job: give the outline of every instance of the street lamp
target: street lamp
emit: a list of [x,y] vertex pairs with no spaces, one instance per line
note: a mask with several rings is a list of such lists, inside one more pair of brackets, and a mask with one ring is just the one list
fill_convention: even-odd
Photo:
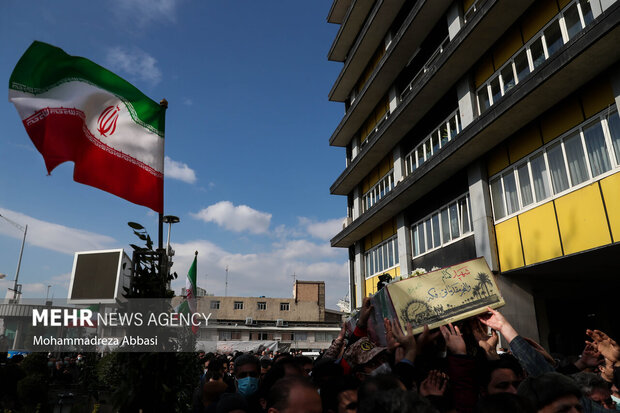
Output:
[[179,217],[170,215],[167,215],[163,217],[163,222],[168,224],[168,232],[167,239],[166,254],[170,257],[174,256],[174,251],[171,250],[170,247],[171,225],[176,223],[181,222],[180,221]]
[[24,246],[27,233],[28,226],[27,225],[24,227],[19,224],[0,214],[0,217],[4,219],[10,223],[21,231],[23,231],[23,237],[21,246],[19,256],[13,288],[9,288],[10,291],[13,291],[13,303],[17,303],[17,298],[18,294],[21,294],[21,284],[18,284],[18,280],[21,264]]

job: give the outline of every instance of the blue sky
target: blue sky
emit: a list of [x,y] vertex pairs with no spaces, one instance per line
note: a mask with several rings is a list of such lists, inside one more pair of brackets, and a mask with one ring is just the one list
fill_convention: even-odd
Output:
[[[172,227],[172,244],[177,253],[174,266],[180,277],[172,286],[180,290],[195,249],[199,251],[198,285],[219,296],[224,294],[225,267],[229,268],[229,295],[290,297],[294,273],[301,280],[325,280],[329,308],[347,293],[346,250],[330,248],[329,239],[340,229],[346,210],[346,199],[329,194],[329,187],[344,167],[344,150],[328,146],[328,140],[344,111],[341,104],[327,101],[327,94],[342,64],[327,61],[326,55],[339,27],[325,22],[332,1],[103,0],[98,2],[29,0],[0,2],[0,76],[7,84],[14,65],[34,39],[61,47],[69,54],[87,57],[130,81],[155,101],[165,98],[170,102],[166,120],[165,213],[180,216],[181,222]],[[128,244],[137,241],[126,223],[133,220],[144,224],[155,239],[157,234],[156,215],[149,210],[96,189],[72,181],[73,163],[64,163],[47,176],[43,161],[28,137],[14,108],[6,99],[0,105],[0,214],[29,227],[20,276],[26,297],[44,297],[49,284],[54,297],[66,297],[74,251],[120,248],[130,251]],[[22,232],[0,218],[0,272],[8,275],[0,284],[2,297],[14,278]]]

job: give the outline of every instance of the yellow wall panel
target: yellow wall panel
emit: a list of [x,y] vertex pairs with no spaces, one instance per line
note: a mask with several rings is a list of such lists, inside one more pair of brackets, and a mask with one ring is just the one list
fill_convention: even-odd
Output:
[[368,251],[371,247],[372,249],[372,239],[371,235],[364,237],[364,251]]
[[524,262],[520,235],[519,234],[519,230],[517,217],[514,217],[495,226],[495,230],[497,241],[497,245],[501,271],[506,271],[524,266]]
[[555,215],[553,202],[549,202],[524,213],[518,216],[519,220],[525,263],[528,265],[558,257],[562,255],[562,250]]
[[607,212],[614,242],[620,241],[620,172],[600,180],[600,183]]
[[594,183],[585,187],[561,197],[555,200],[558,221],[565,254],[571,254],[611,243],[611,238],[598,183]]
[[396,231],[392,220],[391,220],[382,225],[382,240],[386,240],[395,235]]
[[370,188],[369,181],[368,177],[367,176],[363,181],[362,190],[362,195],[366,193]]
[[493,175],[505,168],[509,165],[508,152],[507,154],[506,146],[502,143],[493,149],[489,154],[487,163],[488,173],[489,176]]
[[534,3],[534,4],[528,11],[522,21],[521,25],[523,34],[523,38],[526,43],[529,40],[547,23],[559,12],[557,7],[556,0],[543,0]]
[[376,293],[376,285],[379,280],[378,281],[378,276],[375,276],[365,280],[365,296],[369,296],[375,293]]
[[509,160],[511,164],[521,159],[542,146],[542,137],[541,139],[539,128],[537,123],[531,123],[515,134],[510,140],[508,144]]
[[569,2],[573,0],[559,0],[558,2],[561,9],[565,7],[568,3],[571,3]]
[[394,165],[390,163],[390,156],[387,156],[387,157],[383,159],[380,165],[379,175],[382,177],[386,175],[392,168],[393,166]]
[[463,0],[463,9],[465,12],[473,5],[475,0]]
[[493,55],[494,59],[494,64],[496,68],[501,67],[523,44],[521,38],[521,34],[518,27],[513,27],[502,37],[494,49]]
[[578,124],[584,120],[579,101],[575,98],[569,98],[548,111],[540,118],[543,137],[545,143],[547,143]]
[[474,76],[474,83],[476,89],[490,77],[494,73],[494,69],[492,60],[491,55],[485,55],[479,62],[475,69]]
[[611,85],[608,78],[605,76],[600,76],[598,80],[587,85],[582,92],[581,95],[582,102],[586,118],[590,117],[604,109],[610,105],[614,104],[614,97]]

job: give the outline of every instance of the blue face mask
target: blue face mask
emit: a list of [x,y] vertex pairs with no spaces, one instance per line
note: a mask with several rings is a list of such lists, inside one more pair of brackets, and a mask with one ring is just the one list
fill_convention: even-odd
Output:
[[251,395],[255,393],[258,389],[259,379],[254,377],[248,376],[248,377],[237,379],[237,385],[238,393],[246,397]]

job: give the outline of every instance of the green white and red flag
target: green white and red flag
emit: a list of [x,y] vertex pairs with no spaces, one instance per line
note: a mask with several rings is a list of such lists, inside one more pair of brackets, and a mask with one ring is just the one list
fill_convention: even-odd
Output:
[[[186,295],[185,299],[175,310],[176,313],[180,313],[189,314],[193,316],[197,311],[197,300],[196,296],[197,290],[196,286],[197,252],[196,253],[192,265],[191,265],[187,275],[185,292],[186,290]],[[195,335],[198,332],[199,326],[192,325],[192,331]]]
[[128,82],[104,68],[87,59],[66,54],[62,49],[35,40],[17,64],[9,80],[9,100],[14,104],[33,143],[44,159],[48,174],[62,162],[74,161],[74,181],[93,186],[137,204],[149,207],[157,212],[163,212],[163,185],[165,108],[149,98]]

